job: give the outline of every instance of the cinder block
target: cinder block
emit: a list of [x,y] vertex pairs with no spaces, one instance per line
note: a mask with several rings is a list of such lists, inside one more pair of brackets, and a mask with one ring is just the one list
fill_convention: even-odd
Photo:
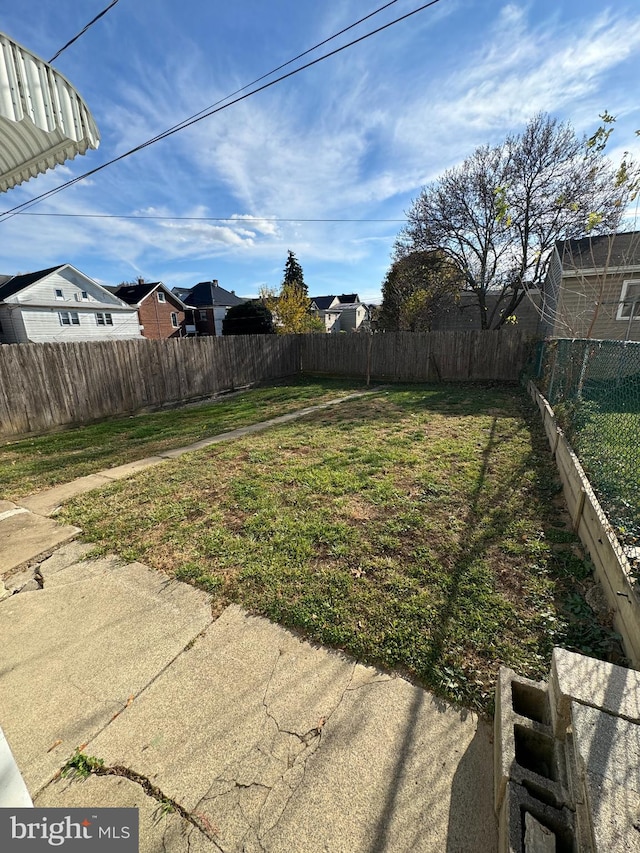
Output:
[[546,848],[525,847],[525,838],[527,815],[535,819],[536,823],[548,830],[547,840],[551,834],[556,847],[548,848],[563,853],[591,853],[590,851],[579,849],[574,839],[574,816],[570,809],[564,807],[558,808],[542,802],[528,792],[524,786],[509,781],[506,788],[499,816],[499,853],[538,853]]
[[525,828],[524,845],[525,853],[556,853],[557,848],[555,833],[535,819],[530,812],[525,812]]
[[570,706],[573,701],[619,716],[636,723],[640,723],[640,672],[595,659],[554,647],[549,682],[549,695],[553,729],[557,738],[564,738],[571,721],[570,714]]
[[550,713],[546,684],[519,677],[511,670],[504,667],[500,669],[496,692],[494,727],[494,800],[496,812],[500,810],[509,781],[524,785],[543,802],[559,807],[571,804],[566,784],[566,768],[562,745],[555,742],[550,724]]
[[640,725],[588,706],[576,702],[571,704],[571,713],[574,749],[573,757],[577,823],[583,835],[589,835],[594,850],[598,853],[626,853],[631,850],[640,850]]

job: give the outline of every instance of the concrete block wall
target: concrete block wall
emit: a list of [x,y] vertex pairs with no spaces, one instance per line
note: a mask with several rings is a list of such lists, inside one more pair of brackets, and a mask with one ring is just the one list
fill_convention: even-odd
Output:
[[640,849],[640,673],[558,648],[553,653],[548,683],[530,681],[502,667],[496,690],[495,739],[495,805],[500,827],[500,853],[625,853]]
[[640,667],[640,591],[631,578],[631,568],[626,554],[604,512],[579,461],[558,425],[553,410],[531,381],[528,392],[539,408],[545,430],[562,482],[564,495],[576,532],[589,553],[595,568],[595,575],[601,585],[613,614],[614,626],[622,638],[625,654],[634,667]]

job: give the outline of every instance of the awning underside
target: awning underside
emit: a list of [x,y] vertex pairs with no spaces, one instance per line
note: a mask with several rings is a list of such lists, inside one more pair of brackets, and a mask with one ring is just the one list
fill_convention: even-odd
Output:
[[98,146],[100,138],[97,127],[85,103],[70,83],[47,63],[0,33],[0,192],[5,191],[74,157]]

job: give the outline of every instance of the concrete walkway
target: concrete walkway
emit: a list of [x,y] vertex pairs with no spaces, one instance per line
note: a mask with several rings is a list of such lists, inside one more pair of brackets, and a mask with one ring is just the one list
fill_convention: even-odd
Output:
[[[86,559],[90,546],[71,541],[78,531],[47,518],[68,495],[71,484],[0,509],[0,537],[3,547],[0,569],[7,589],[0,604],[0,724],[36,806],[137,806],[140,810],[140,850],[146,853],[196,853],[200,851],[308,853],[396,853],[415,851],[489,853],[497,848],[493,803],[491,729],[472,713],[458,711],[401,678],[359,664],[345,656],[304,642],[292,633],[231,605],[214,620],[208,595],[137,563],[126,564],[114,558]],[[102,774],[79,782],[59,777],[60,770],[77,747],[104,761]],[[109,477],[130,476],[137,468],[124,465]],[[159,464],[159,457],[133,465]]]

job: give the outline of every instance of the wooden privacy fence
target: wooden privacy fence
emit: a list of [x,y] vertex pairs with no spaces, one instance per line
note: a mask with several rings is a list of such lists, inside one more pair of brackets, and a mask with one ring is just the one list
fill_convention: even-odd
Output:
[[426,333],[399,332],[370,335],[353,334],[337,335],[308,335],[302,337],[301,366],[303,372],[363,377],[395,381],[494,381],[517,382],[532,352],[532,339],[516,329],[503,329],[495,331],[442,331]]
[[281,337],[276,335],[154,340],[142,339],[96,342],[23,344],[0,347],[0,434],[5,436],[44,431],[64,424],[79,424],[169,403],[211,395],[227,390],[299,373],[299,347],[295,337]]
[[306,372],[395,381],[517,381],[531,351],[531,340],[515,329],[482,332],[474,331],[452,332],[277,336],[241,336],[156,340],[141,339],[97,342],[0,345],[0,435],[6,437],[47,430],[67,424],[80,424],[161,405],[212,395],[227,390]]

